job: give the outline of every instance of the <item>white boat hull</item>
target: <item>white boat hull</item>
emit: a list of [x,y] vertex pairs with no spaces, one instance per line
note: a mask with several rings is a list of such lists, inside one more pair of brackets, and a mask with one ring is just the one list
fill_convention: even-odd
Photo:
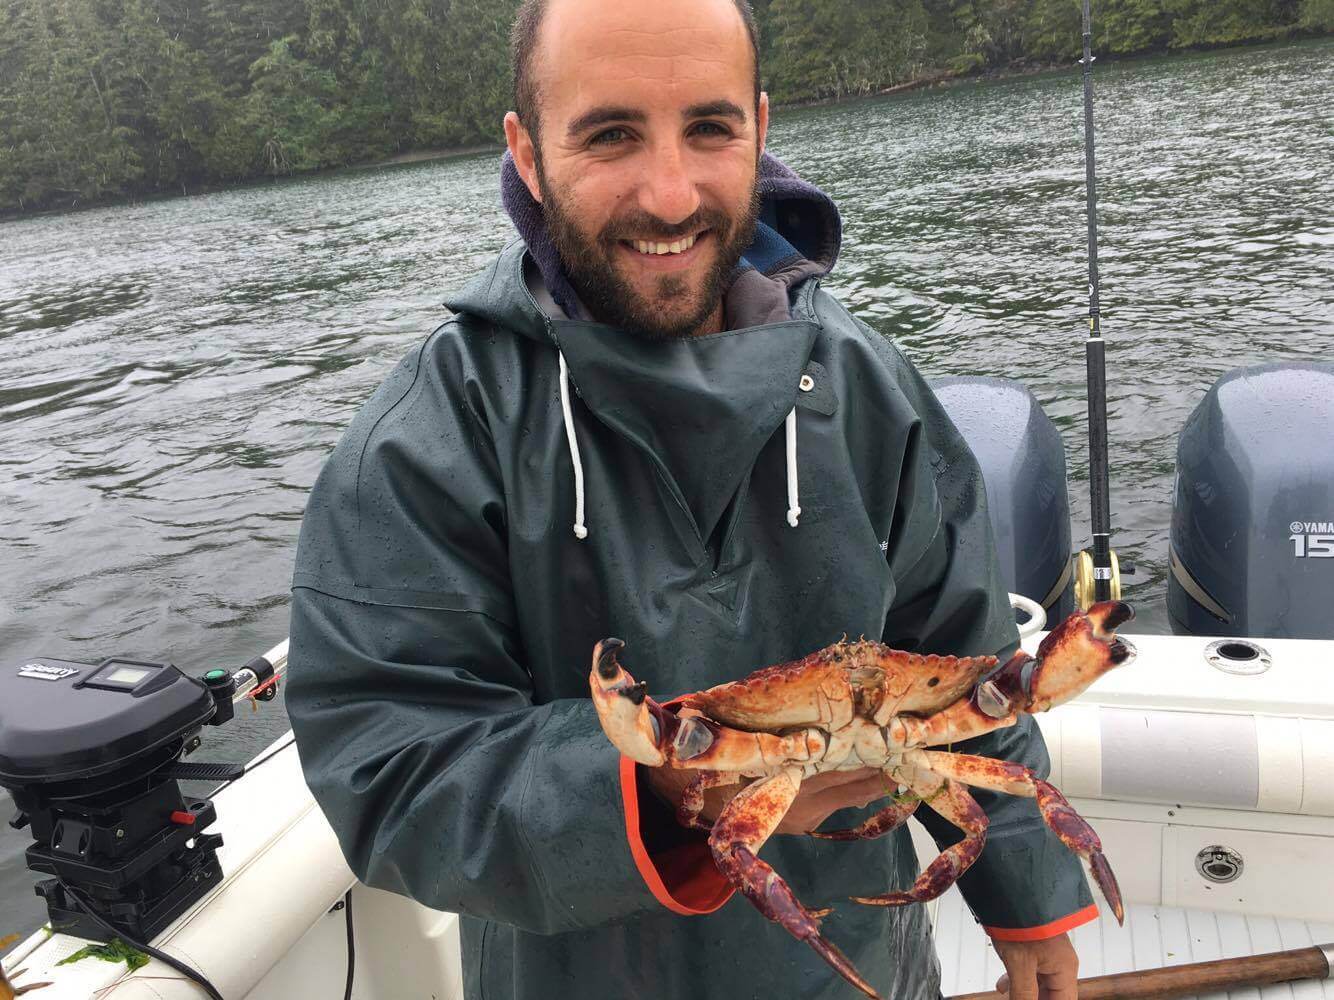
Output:
[[[1223,675],[1203,660],[1208,640],[1188,637],[1133,637],[1141,655],[1134,664],[1109,674],[1079,700],[1039,717],[1053,756],[1053,779],[1099,832],[1129,904],[1125,928],[1105,918],[1073,932],[1085,976],[1288,949],[1334,940],[1334,644],[1293,640],[1265,641],[1274,665],[1264,675]],[[462,1000],[457,918],[355,883],[328,825],[305,786],[289,734],[268,750],[278,756],[216,795],[224,883],[177,920],[154,944],[201,970],[228,1000],[342,996],[346,977],[346,912],[335,908],[351,888],[356,954],[354,998]],[[118,1000],[199,1000],[200,988],[155,961],[127,976],[125,967],[93,959],[55,966],[87,942],[39,931],[13,951],[3,964],[16,983],[53,982],[32,996],[53,1000],[114,996]],[[954,889],[931,908],[947,994],[988,989],[1002,970],[998,959]],[[1223,844],[1244,859],[1243,871],[1232,883],[1211,883],[1194,868],[1199,850]],[[1264,1000],[1334,1000],[1332,984],[1310,983],[1234,993]],[[927,860],[936,849],[914,824],[919,853]]]

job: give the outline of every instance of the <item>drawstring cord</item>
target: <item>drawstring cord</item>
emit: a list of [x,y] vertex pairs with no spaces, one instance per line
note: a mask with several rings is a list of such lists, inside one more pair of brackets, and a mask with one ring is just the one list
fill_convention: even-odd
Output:
[[798,494],[797,440],[796,411],[795,406],[786,417],[786,459],[788,503],[787,520],[788,525],[794,528],[798,526],[798,519],[801,513]]
[[[576,538],[582,541],[588,537],[588,530],[585,523],[584,473],[577,438],[575,432],[570,400],[568,366],[562,351],[558,352],[560,375],[560,398],[564,425],[574,473],[575,485],[575,520],[573,531]],[[797,431],[796,410],[794,406],[785,419],[786,465],[788,506],[786,523],[793,528],[797,527],[800,514],[797,454]]]
[[569,389],[569,375],[567,363],[562,352],[558,352],[560,372],[560,391],[563,419],[574,472],[575,484],[575,520],[573,531],[576,538],[580,540],[586,539],[588,535],[585,520],[584,474],[572,416]]

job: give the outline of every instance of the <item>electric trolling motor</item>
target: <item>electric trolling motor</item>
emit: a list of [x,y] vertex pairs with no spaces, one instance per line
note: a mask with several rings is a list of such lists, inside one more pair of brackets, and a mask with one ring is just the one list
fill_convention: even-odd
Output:
[[[208,797],[182,795],[179,780],[229,781],[242,775],[245,767],[180,761],[200,745],[203,725],[220,725],[233,718],[233,698],[242,675],[249,687],[270,681],[275,669],[265,658],[256,658],[239,671],[211,670],[198,680],[170,664],[115,658],[92,664],[42,657],[0,671],[0,785],[11,790],[18,812],[9,824],[16,829],[29,827],[34,841],[26,852],[27,865],[33,872],[53,876],[37,883],[36,892],[45,899],[53,930],[104,942],[109,933],[86,911],[90,910],[133,941],[147,942],[223,878],[215,851],[223,842],[220,834],[203,832],[217,817]],[[277,689],[271,684],[255,696],[270,699]]]

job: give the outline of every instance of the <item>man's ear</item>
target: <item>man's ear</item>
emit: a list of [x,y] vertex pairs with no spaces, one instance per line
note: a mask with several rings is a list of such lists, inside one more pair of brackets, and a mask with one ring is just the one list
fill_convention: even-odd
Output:
[[765,150],[769,117],[769,101],[767,92],[761,92],[757,112],[757,128],[759,153],[762,157]]
[[532,137],[515,112],[507,112],[504,121],[504,127],[508,148],[519,174],[535,201],[541,203],[542,199],[540,187],[537,180],[536,153]]

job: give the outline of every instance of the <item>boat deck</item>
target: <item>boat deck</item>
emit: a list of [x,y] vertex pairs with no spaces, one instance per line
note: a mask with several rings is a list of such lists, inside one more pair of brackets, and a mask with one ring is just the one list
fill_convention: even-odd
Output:
[[[1081,978],[1300,948],[1334,941],[1334,924],[1136,904],[1127,906],[1125,926],[1120,928],[1109,915],[1077,929],[1071,934],[1081,960]],[[955,888],[940,899],[933,923],[942,969],[942,989],[946,997],[992,989],[1005,968]],[[1198,1000],[1334,1000],[1334,981],[1324,980],[1199,995]]]

